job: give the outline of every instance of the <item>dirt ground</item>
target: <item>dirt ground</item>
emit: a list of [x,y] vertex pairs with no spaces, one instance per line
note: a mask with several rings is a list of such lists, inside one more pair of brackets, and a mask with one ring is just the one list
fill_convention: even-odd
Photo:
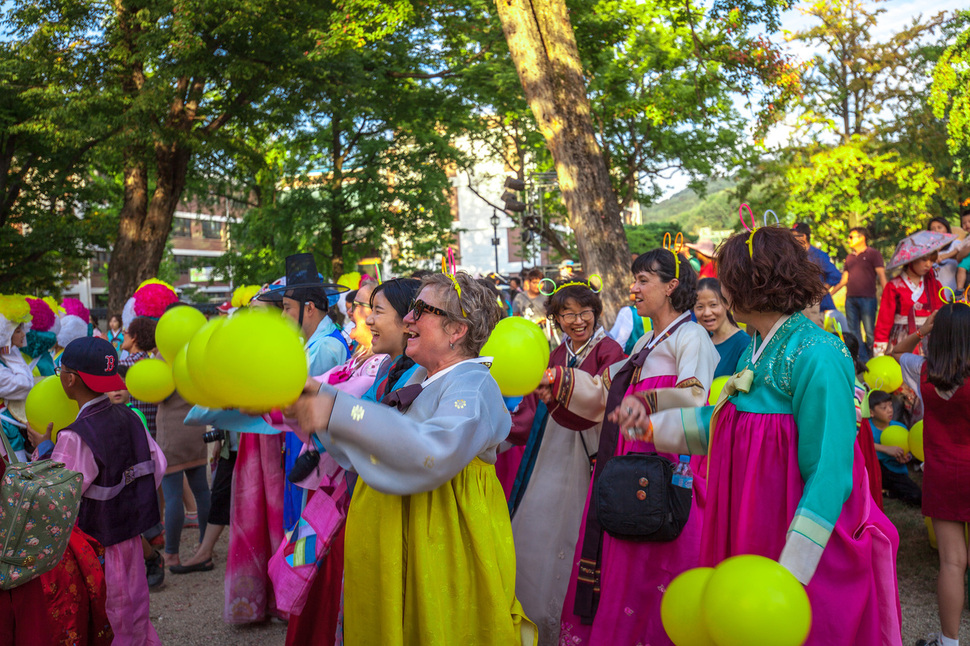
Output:
[[[228,626],[222,620],[224,566],[229,532],[224,532],[216,550],[215,569],[209,572],[178,575],[167,573],[164,587],[151,593],[151,618],[164,644],[175,646],[241,646],[260,645],[283,646],[287,626],[278,620],[272,620],[259,625]],[[897,564],[903,620],[903,645],[911,646],[928,632],[939,629],[935,591],[938,562],[937,552],[930,547],[922,517],[918,509],[908,507],[895,500],[885,500],[885,511],[900,533],[900,543]],[[190,557],[192,541],[198,540],[197,529],[186,529],[183,534],[182,559]],[[964,638],[970,637],[970,613],[964,612],[961,633]]]

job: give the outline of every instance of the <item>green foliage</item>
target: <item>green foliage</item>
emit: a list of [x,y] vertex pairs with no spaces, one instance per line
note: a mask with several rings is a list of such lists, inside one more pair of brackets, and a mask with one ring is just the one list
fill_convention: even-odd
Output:
[[640,225],[628,225],[624,226],[631,253],[638,255],[662,246],[665,234],[669,234],[674,238],[678,232],[684,234],[685,240],[690,241],[690,237],[674,222],[653,222]]
[[924,162],[903,159],[894,151],[879,151],[871,140],[854,136],[848,143],[834,147],[821,147],[809,155],[797,159],[787,168],[786,179],[790,192],[785,212],[796,220],[812,223],[813,243],[834,253],[841,251],[850,228],[865,225],[870,227],[879,246],[891,248],[899,238],[922,227],[926,219],[927,209],[939,187],[933,168]]
[[20,291],[30,293],[55,292],[86,273],[96,245],[111,243],[117,224],[110,209],[104,207],[111,183],[93,172],[91,148],[110,134],[113,124],[108,112],[113,100],[91,83],[97,66],[87,53],[85,44],[68,36],[72,28],[83,28],[89,23],[82,16],[71,16],[61,24],[50,24],[18,42],[0,42],[0,159],[0,263],[0,285],[4,291]]
[[959,169],[964,175],[970,166],[970,26],[970,12],[962,12],[955,21],[964,28],[956,36],[954,41],[944,52],[933,71],[933,82],[930,100],[935,116],[946,121],[947,144],[950,152],[956,158]]
[[251,178],[258,186],[259,202],[232,231],[234,248],[219,264],[235,283],[272,281],[282,273],[285,255],[306,251],[315,253],[320,271],[334,279],[363,257],[378,256],[385,245],[398,250],[393,265],[400,271],[415,267],[419,260],[441,254],[451,239],[450,182],[446,172],[459,156],[450,143],[461,126],[447,115],[462,116],[462,107],[436,84],[413,73],[428,61],[418,46],[422,39],[404,34],[386,37],[378,46],[367,46],[330,56],[326,66],[304,81],[304,106],[294,127],[283,131],[266,146],[252,148],[257,170]]

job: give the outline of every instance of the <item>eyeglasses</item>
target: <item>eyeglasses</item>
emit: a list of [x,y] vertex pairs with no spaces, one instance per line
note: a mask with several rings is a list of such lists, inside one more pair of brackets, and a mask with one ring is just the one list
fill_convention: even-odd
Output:
[[363,302],[355,300],[351,302],[354,307],[359,307],[364,308],[371,309],[371,306],[369,302]]
[[411,310],[414,321],[417,322],[426,311],[439,316],[447,318],[450,315],[445,311],[439,308],[430,305],[419,299],[414,301]]
[[585,310],[578,313],[572,312],[567,312],[559,314],[559,318],[566,323],[573,323],[578,319],[588,322],[594,319],[595,315],[593,310]]
[[62,366],[55,367],[54,375],[58,376],[62,374],[76,374],[76,371],[70,369]]

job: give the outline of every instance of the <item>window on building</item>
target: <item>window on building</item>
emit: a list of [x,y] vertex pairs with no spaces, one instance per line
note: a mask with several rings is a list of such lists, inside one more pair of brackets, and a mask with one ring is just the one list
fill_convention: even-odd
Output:
[[186,218],[176,217],[174,219],[172,235],[176,237],[191,237],[191,220]]
[[222,229],[222,223],[220,222],[206,220],[202,222],[202,230],[204,238],[215,239],[221,239]]

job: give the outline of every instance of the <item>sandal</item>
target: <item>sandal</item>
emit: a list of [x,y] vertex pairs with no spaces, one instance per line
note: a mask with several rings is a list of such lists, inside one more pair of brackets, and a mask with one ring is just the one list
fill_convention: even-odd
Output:
[[202,572],[214,570],[214,565],[211,558],[203,562],[190,565],[174,565],[169,568],[170,572],[174,574],[183,574],[195,572]]

